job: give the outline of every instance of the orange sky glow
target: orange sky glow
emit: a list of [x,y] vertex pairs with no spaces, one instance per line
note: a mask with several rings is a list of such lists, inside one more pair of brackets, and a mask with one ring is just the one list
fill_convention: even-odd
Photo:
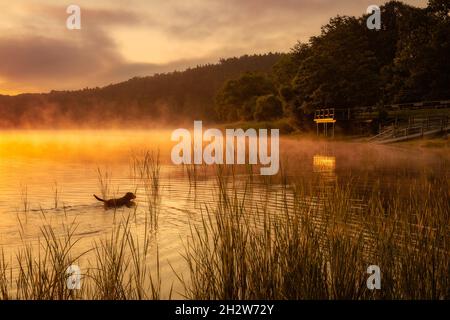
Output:
[[[193,0],[161,0],[74,1],[81,9],[81,30],[68,30],[65,23],[68,16],[66,10],[68,2],[52,0],[24,0],[10,1],[0,0],[0,94],[12,95],[27,92],[47,92],[51,90],[69,90],[106,85],[126,80],[135,76],[147,76],[156,73],[169,72],[208,63],[216,63],[219,59],[247,54],[274,52],[287,52],[298,40],[307,41],[310,36],[320,33],[320,27],[328,22],[329,18],[338,14],[359,16],[365,12],[367,7],[374,3],[380,5],[387,1],[361,0]],[[407,0],[403,2],[416,6],[426,6],[426,0]]]

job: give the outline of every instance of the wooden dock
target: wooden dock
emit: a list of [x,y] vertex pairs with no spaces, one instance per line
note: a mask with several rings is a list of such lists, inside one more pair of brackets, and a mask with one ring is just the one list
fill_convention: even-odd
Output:
[[333,108],[330,108],[326,109],[319,109],[315,111],[314,120],[316,124],[317,128],[317,135],[319,136],[320,132],[319,128],[321,124],[323,127],[323,132],[324,136],[328,137],[328,125],[331,124],[332,133],[332,137],[334,137],[334,132],[336,120],[335,117],[335,109]]
[[[364,140],[376,143],[390,143],[420,138],[449,131],[450,107],[450,100],[442,101],[430,101],[376,106],[345,108],[324,108],[316,109],[314,115],[314,119],[317,129],[317,135],[329,136],[334,137],[336,122],[341,123],[341,127],[344,127],[354,133],[358,131],[360,135],[366,135],[370,132],[374,132],[374,127],[378,128],[378,133],[370,138],[364,138]],[[331,135],[329,135],[329,129],[331,129]]]

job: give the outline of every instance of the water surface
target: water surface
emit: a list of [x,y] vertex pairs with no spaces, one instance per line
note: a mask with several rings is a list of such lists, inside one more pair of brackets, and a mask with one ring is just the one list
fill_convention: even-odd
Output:
[[[148,207],[145,189],[133,169],[133,157],[141,155],[144,150],[151,150],[155,156],[159,152],[161,162],[158,225],[152,232],[153,241],[152,248],[154,255],[158,247],[164,295],[173,284],[174,297],[181,297],[183,290],[172,269],[188,278],[182,254],[185,249],[184,244],[190,240],[190,226],[198,224],[205,209],[214,207],[216,199],[214,171],[202,166],[198,168],[195,186],[190,179],[185,167],[172,165],[169,158],[171,147],[170,130],[146,131],[117,130],[113,131],[6,131],[0,133],[0,245],[14,268],[14,252],[24,244],[37,244],[42,238],[41,227],[50,224],[62,235],[63,225],[76,224],[75,238],[80,240],[73,249],[80,253],[91,249],[96,241],[107,236],[114,225],[123,217],[133,213],[133,229],[142,236],[145,213]],[[388,184],[390,176],[403,172],[411,179],[424,170],[430,170],[439,174],[448,174],[448,153],[406,149],[388,146],[379,146],[340,142],[319,142],[293,138],[283,138],[280,143],[282,168],[289,179],[301,177],[332,184],[349,175],[370,177],[367,181],[381,180]],[[109,196],[122,196],[125,192],[132,191],[137,193],[137,209],[104,210],[101,203],[93,199],[93,194],[101,195],[100,174],[108,176]],[[280,213],[282,205],[290,205],[290,197],[282,196],[283,189],[279,181],[273,179],[269,193],[255,180],[256,195],[250,201],[267,207],[272,214]],[[92,254],[88,253],[78,262],[81,269],[88,268]],[[243,170],[237,174],[244,178],[246,174]],[[361,186],[361,190],[372,187],[366,184]],[[313,195],[304,201],[315,201]]]

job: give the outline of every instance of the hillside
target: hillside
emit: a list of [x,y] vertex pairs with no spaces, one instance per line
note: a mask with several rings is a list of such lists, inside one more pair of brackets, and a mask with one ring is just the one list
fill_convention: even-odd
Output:
[[130,125],[141,125],[145,126],[168,123],[176,123],[190,119],[200,119],[214,121],[216,117],[214,109],[214,97],[227,80],[236,78],[246,72],[255,72],[268,73],[283,54],[247,55],[237,58],[222,59],[219,63],[200,66],[181,71],[144,77],[137,77],[121,83],[113,84],[100,88],[90,88],[74,91],[54,91],[43,94],[23,94],[15,96],[0,96],[0,128],[48,128],[71,127],[88,127],[97,126],[106,127]]
[[427,7],[421,8],[408,5],[398,1],[390,1],[381,6],[382,25],[380,30],[368,29],[366,23],[368,16],[333,16],[321,30],[320,35],[312,37],[306,42],[299,42],[286,54],[249,55],[222,60],[216,64],[200,66],[183,71],[138,78],[100,88],[95,88],[69,92],[51,92],[47,94],[25,94],[12,97],[0,96],[0,128],[35,127],[80,127],[149,126],[179,123],[196,119],[226,123],[241,121],[270,121],[287,120],[293,129],[311,130],[314,111],[321,108],[354,109],[363,106],[373,106],[378,118],[375,122],[374,129],[378,127],[377,123],[385,121],[385,105],[450,99],[450,3],[446,0],[429,0]]

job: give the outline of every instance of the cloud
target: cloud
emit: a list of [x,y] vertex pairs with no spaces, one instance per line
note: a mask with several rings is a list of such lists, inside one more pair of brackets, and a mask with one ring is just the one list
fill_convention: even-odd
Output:
[[14,83],[16,87],[27,87],[27,84],[54,89],[75,89],[88,86],[99,86],[119,81],[123,81],[135,76],[142,76],[182,69],[194,64],[202,62],[195,60],[180,60],[165,64],[139,63],[128,62],[122,57],[112,41],[100,33],[89,33],[89,37],[70,41],[45,37],[0,38],[0,74],[4,82]]
[[10,38],[6,37],[0,38],[0,71],[0,75],[4,78],[14,81],[37,81],[51,83],[55,81],[61,81],[68,80],[69,84],[74,79],[78,79],[89,74],[101,72],[122,60],[117,52],[114,45],[108,38],[97,33],[89,33],[89,38],[67,40],[40,36],[27,36]]
[[[101,25],[105,26],[125,24],[130,25],[140,24],[148,21],[147,19],[143,19],[143,15],[136,10],[132,10],[133,6],[125,7],[116,7],[109,4],[107,7],[103,6],[93,6],[93,2],[79,1],[75,2],[81,7],[82,20],[88,24],[93,25]],[[25,17],[30,17],[31,15],[34,19],[40,16],[44,16],[47,19],[52,19],[55,21],[65,21],[68,15],[66,12],[69,3],[55,5],[51,3],[45,3],[45,1],[41,1],[38,3],[34,2],[26,3],[21,7],[21,11],[26,13]]]
[[[124,26],[131,27],[144,25],[148,28],[153,23],[145,19],[146,15],[129,9],[107,8],[96,8],[82,7],[82,30],[76,31],[68,31],[65,27],[65,21],[67,14],[63,6],[27,4],[22,11],[33,13],[32,20],[24,18],[23,22],[27,27],[26,33],[21,30],[8,36],[0,36],[0,92],[30,92],[55,90],[76,89],[91,86],[101,86],[120,81],[124,81],[135,76],[144,76],[177,70],[182,70],[190,66],[207,62],[203,59],[184,57],[163,63],[139,62],[127,60],[122,53],[120,47],[112,36],[110,27]],[[50,34],[49,29],[55,31]]]
[[[165,1],[133,0],[113,2],[103,0],[95,1],[79,0],[82,18],[82,31],[68,31],[65,27],[66,7],[53,0],[45,0],[33,2],[18,0],[17,5],[5,6],[4,18],[0,20],[0,28],[7,28],[0,33],[0,89],[8,87],[26,90],[74,89],[89,86],[99,86],[128,79],[132,77],[183,69],[189,66],[217,61],[218,58],[271,51],[287,51],[299,40],[306,41],[310,36],[320,33],[320,26],[328,22],[329,18],[338,14],[361,15],[373,0],[210,0],[169,0]],[[409,0],[412,5],[423,5],[427,0]]]

